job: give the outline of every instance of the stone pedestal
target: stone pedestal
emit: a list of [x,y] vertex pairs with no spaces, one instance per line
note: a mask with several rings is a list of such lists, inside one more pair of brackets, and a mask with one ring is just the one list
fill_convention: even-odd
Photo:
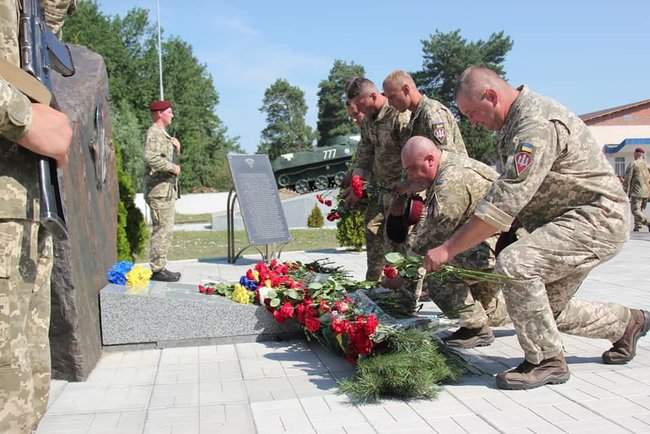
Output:
[[108,98],[108,83],[105,65],[100,56],[83,47],[70,46],[77,73],[72,77],[64,78],[53,72],[52,77],[55,96],[60,107],[71,119],[74,134],[69,156],[69,165],[64,172],[62,181],[64,206],[70,238],[67,242],[55,242],[55,258],[52,279],[52,311],[50,335],[53,377],[70,381],[83,381],[94,367],[101,354],[98,294],[106,281],[106,272],[116,260],[117,188],[114,148],[111,141]]
[[172,283],[151,282],[147,289],[135,291],[123,286],[109,284],[100,292],[102,335],[103,345],[151,344],[157,347],[266,340],[295,337],[304,335],[293,320],[278,325],[266,308],[256,305],[246,305],[235,303],[221,296],[200,294],[195,285]]

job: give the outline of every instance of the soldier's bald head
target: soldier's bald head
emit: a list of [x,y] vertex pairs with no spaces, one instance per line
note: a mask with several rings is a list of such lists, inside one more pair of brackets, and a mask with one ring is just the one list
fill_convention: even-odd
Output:
[[423,136],[412,136],[405,144],[401,152],[402,162],[411,162],[423,159],[428,155],[440,156],[440,151],[433,141]]
[[467,68],[459,77],[456,93],[457,98],[462,95],[464,98],[468,98],[474,100],[481,98],[485,90],[489,88],[499,90],[508,85],[495,71],[487,67],[479,65],[475,65]]

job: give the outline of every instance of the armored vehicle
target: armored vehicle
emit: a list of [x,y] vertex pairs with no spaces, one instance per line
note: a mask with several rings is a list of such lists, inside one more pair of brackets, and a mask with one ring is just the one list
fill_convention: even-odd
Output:
[[360,139],[359,135],[333,137],[326,146],[315,148],[310,151],[303,151],[284,154],[273,160],[271,164],[279,187],[293,190],[301,194],[316,190],[328,189],[337,186],[345,175],[347,168],[347,164],[353,157]]

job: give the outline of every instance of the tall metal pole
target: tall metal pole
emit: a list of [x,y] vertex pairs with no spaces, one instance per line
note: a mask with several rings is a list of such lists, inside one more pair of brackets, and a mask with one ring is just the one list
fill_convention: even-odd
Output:
[[160,100],[164,99],[163,81],[162,58],[161,39],[160,16],[160,7],[159,0],[156,0],[157,8],[157,22],[158,44],[158,54],[159,72]]

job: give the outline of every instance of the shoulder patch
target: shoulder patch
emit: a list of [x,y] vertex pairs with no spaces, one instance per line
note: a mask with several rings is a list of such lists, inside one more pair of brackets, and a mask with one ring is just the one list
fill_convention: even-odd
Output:
[[442,142],[445,140],[446,136],[446,131],[443,123],[436,123],[435,125],[434,123],[433,133],[434,137],[439,141]]

